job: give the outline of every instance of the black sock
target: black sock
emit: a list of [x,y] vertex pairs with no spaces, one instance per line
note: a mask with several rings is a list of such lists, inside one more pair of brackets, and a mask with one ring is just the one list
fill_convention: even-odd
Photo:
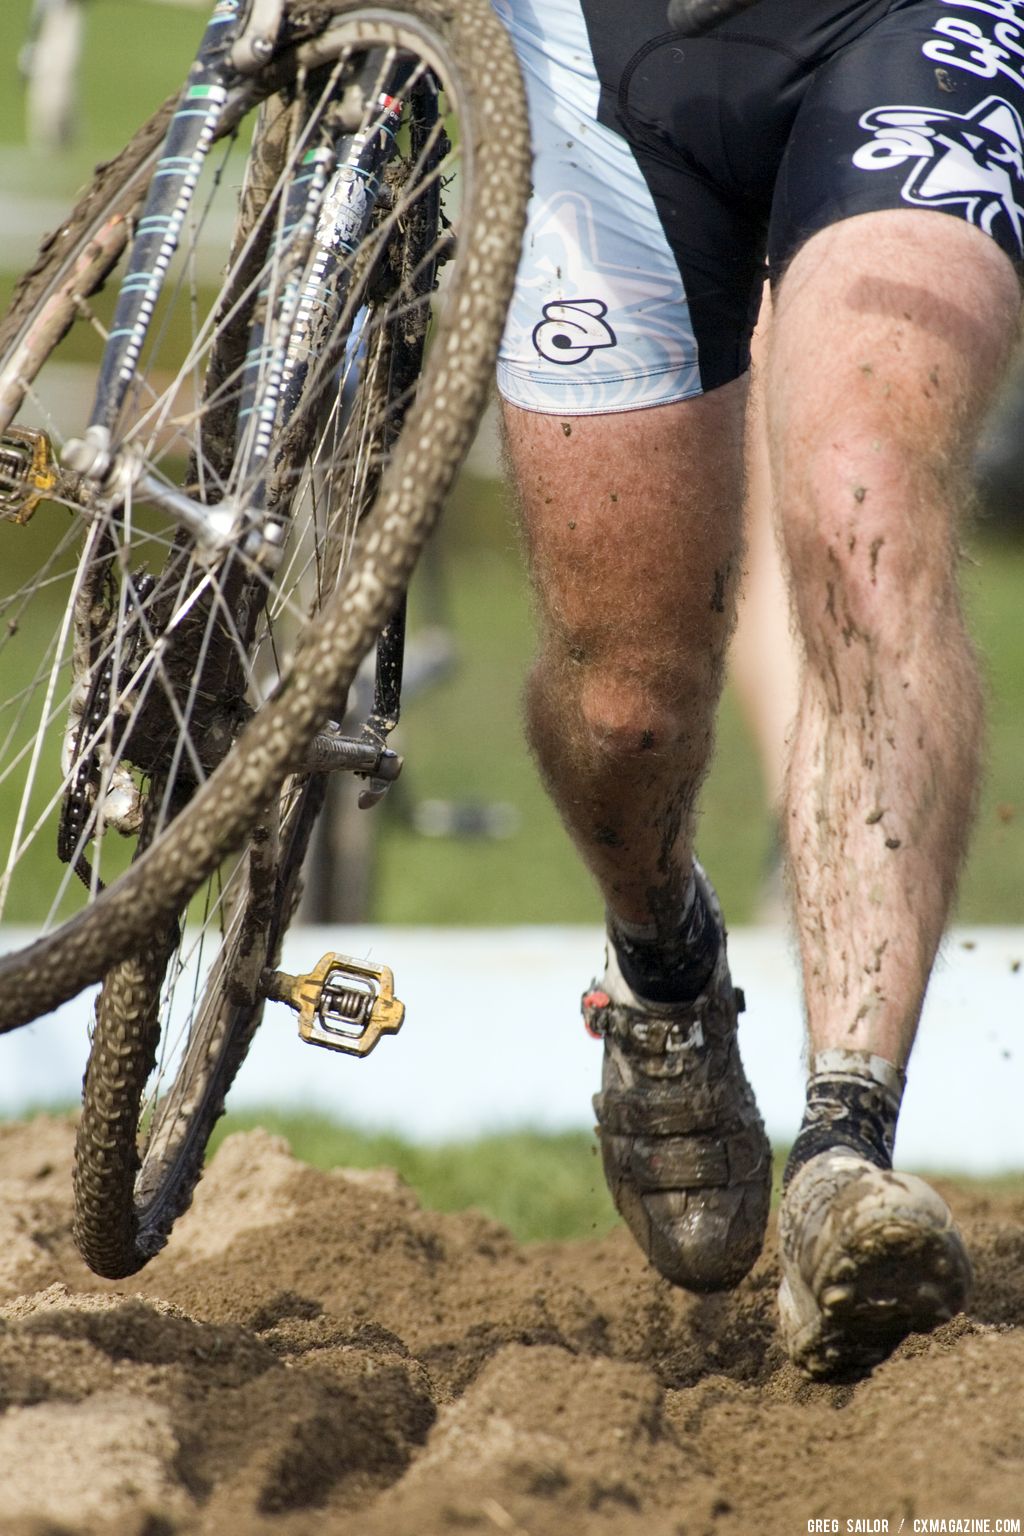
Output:
[[634,993],[642,999],[657,1003],[690,1002],[701,994],[716,965],[721,937],[718,923],[710,909],[699,882],[694,882],[692,899],[675,935],[649,938],[625,931],[611,913],[608,919],[608,932],[615,949],[622,976]]
[[891,1169],[894,1140],[903,1087],[903,1074],[889,1063],[863,1052],[827,1051],[815,1058],[815,1068],[808,1082],[806,1109],[783,1175],[784,1189],[801,1166],[819,1154],[838,1147],[849,1148],[878,1168]]

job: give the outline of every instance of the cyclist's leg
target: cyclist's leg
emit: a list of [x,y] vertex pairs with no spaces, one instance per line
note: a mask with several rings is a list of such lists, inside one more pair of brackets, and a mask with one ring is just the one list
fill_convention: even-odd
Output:
[[807,661],[789,781],[787,827],[812,1051],[807,1110],[787,1168],[780,1227],[784,1281],[780,1299],[784,1337],[793,1359],[814,1375],[869,1368],[910,1331],[927,1331],[964,1305],[970,1286],[970,1263],[945,1204],[922,1180],[888,1172],[906,1067],[930,970],[950,906],[976,797],[982,729],[982,693],[957,591],[958,533],[972,448],[984,410],[1007,359],[1019,308],[1019,288],[1008,257],[980,231],[936,212],[888,211],[861,215],[818,234],[798,255],[780,289],[769,395],[779,495]]
[[963,31],[928,0],[901,0],[822,66],[800,103],[777,180],[769,247],[780,281],[769,392],[775,467],[807,664],[788,798],[788,828],[811,1038],[807,1107],[787,1166],[781,1217],[783,1331],[791,1356],[813,1374],[869,1368],[910,1331],[926,1331],[965,1304],[971,1268],[947,1207],[921,1180],[892,1173],[893,1143],[907,1064],[928,976],[953,894],[975,799],[982,715],[980,690],[957,589],[958,530],[971,447],[1012,345],[1020,301],[1011,263],[1022,259],[1024,90],[1012,70],[986,77],[976,66],[985,32],[1016,28],[986,5],[971,11],[979,48],[962,46]]
[[975,798],[981,747],[981,689],[958,595],[959,536],[973,443],[1015,334],[1020,295],[1011,262],[983,233],[947,216],[895,210],[861,215],[820,232],[795,258],[779,290],[768,393],[779,498],[808,665],[789,781],[787,821],[812,1049],[846,1048],[871,1052],[903,1068],[910,1052],[925,988],[957,879]]
[[573,419],[507,408],[506,418],[538,600],[542,644],[528,689],[528,729],[546,781],[582,857],[595,875],[608,910],[609,938],[607,975],[584,999],[588,1023],[606,1038],[601,1094],[595,1099],[606,1176],[619,1209],[655,1267],[678,1284],[705,1291],[737,1283],[758,1256],[767,1215],[772,1161],[736,1047],[736,998],[729,976],[721,919],[712,891],[692,861],[696,798],[708,761],[739,569],[744,383],[737,380],[700,398],[625,413]]
[[[712,724],[739,572],[743,407],[749,338],[760,288],[759,220],[737,210],[682,165],[670,167],[626,135],[603,97],[601,85],[664,28],[660,0],[645,0],[625,19],[603,0],[564,0],[544,12],[512,3],[507,17],[527,80],[535,149],[534,182],[524,254],[498,369],[540,607],[543,646],[527,697],[531,733],[545,775],[613,916],[626,925],[655,928],[661,944],[679,947],[680,912],[688,899],[695,800],[710,755]],[[622,20],[616,48],[608,52],[608,24]]]
[[[614,23],[621,66],[665,25],[660,0],[645,0],[621,18],[610,6],[567,2],[544,9],[511,6],[511,22],[530,90],[536,153],[529,227],[499,370],[540,615],[541,649],[528,691],[529,731],[548,785],[607,905],[609,938],[606,977],[583,1000],[589,1026],[606,1038],[601,1092],[595,1100],[605,1171],[617,1205],[652,1262],[675,1283],[706,1290],[737,1283],[761,1250],[770,1182],[770,1153],[735,1044],[737,1006],[717,903],[692,854],[696,797],[706,769],[739,570],[745,368],[759,266],[756,231],[700,179],[655,157],[643,163],[607,111],[589,49]],[[696,263],[682,260],[685,242],[697,247]]]
[[563,418],[506,407],[506,423],[538,605],[540,648],[527,690],[528,732],[546,780],[581,855],[595,876],[609,911],[629,924],[676,923],[690,875],[696,798],[710,758],[713,726],[739,571],[744,381],[736,381],[701,398],[618,414]]
[[[928,0],[902,0],[821,68],[800,104],[776,183],[769,246],[781,283],[769,394],[779,490],[808,656],[807,692],[794,752],[790,833],[813,1051],[844,1049],[875,1101],[874,1161],[888,1164],[902,1081],[930,968],[955,885],[974,799],[981,706],[956,586],[957,518],[962,509],[968,458],[1015,333],[1019,296],[1011,266],[1024,255],[1024,88],[1011,71],[992,79],[979,72],[958,31]],[[789,1176],[847,1116],[837,1111],[806,1122],[794,1149]],[[980,38],[997,24],[984,6],[970,25]]]

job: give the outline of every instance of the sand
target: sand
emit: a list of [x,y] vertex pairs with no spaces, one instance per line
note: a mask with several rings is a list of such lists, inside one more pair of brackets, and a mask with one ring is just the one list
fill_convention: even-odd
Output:
[[258,1132],[227,1139],[165,1252],[130,1282],[99,1282],[79,1260],[70,1235],[71,1125],[42,1118],[0,1129],[0,1533],[24,1536],[93,1533],[157,1536],[188,1532],[395,1536],[502,1532],[533,1536],[787,1536],[835,1519],[839,1531],[914,1532],[914,1520],[1024,1520],[1024,1197],[992,1200],[945,1185],[973,1250],[977,1285],[971,1312],[927,1338],[913,1336],[869,1379],[854,1385],[811,1385],[784,1360],[775,1328],[774,1230],[754,1272],[735,1293],[703,1300],[674,1290],[649,1270],[623,1230],[593,1241],[523,1246],[479,1213],[428,1213],[393,1172],[316,1171],[295,1161],[283,1141]]

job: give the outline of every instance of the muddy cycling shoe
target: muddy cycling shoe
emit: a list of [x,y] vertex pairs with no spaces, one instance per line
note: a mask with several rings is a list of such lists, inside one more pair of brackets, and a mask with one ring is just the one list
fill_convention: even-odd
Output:
[[795,1173],[785,1193],[779,1223],[783,1278],[779,1298],[781,1331],[791,1360],[810,1377],[853,1377],[866,1374],[912,1332],[928,1332],[964,1308],[970,1293],[971,1269],[964,1245],[946,1203],[920,1178],[877,1167],[847,1148],[838,1148],[813,1157]]
[[737,1012],[743,1001],[731,983],[723,935],[715,968],[702,994],[689,1004],[648,1004],[638,1000],[621,977],[613,945],[609,943],[607,976],[582,999],[587,1028],[605,1041],[602,1090],[594,1099],[605,1174],[615,1205],[653,1265],[675,1285],[702,1292],[734,1287],[750,1269],[762,1249],[771,1185],[771,1153],[762,1122],[741,1064],[736,1035]]

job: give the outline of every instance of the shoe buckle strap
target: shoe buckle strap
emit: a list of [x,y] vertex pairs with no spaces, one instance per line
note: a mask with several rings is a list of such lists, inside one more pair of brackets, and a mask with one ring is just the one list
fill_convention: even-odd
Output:
[[704,1033],[701,1017],[697,1013],[689,1022],[684,1036],[679,1020],[668,1017],[663,1018],[631,1006],[614,1002],[603,988],[595,987],[583,995],[581,1002],[584,1027],[594,1039],[609,1039],[650,1056],[661,1057],[682,1049],[704,1046]]

